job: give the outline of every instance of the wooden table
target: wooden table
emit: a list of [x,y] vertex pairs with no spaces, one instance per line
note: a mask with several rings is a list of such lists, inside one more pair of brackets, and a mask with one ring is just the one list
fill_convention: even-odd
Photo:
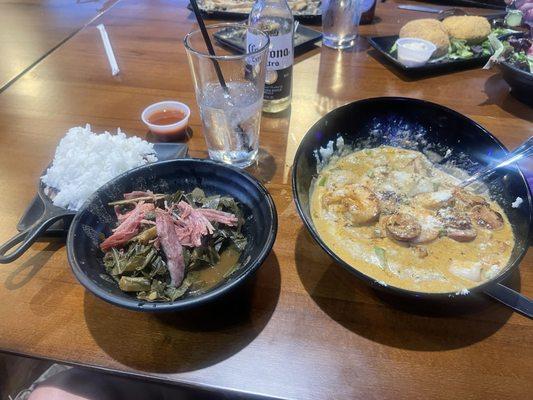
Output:
[[[68,267],[63,239],[43,239],[13,264],[0,266],[0,350],[72,363],[183,385],[291,398],[397,398],[503,398],[526,399],[533,376],[533,322],[487,299],[467,311],[424,310],[379,296],[337,265],[311,240],[295,211],[288,177],[296,147],[308,128],[327,111],[353,100],[376,96],[409,96],[433,101],[460,111],[486,127],[510,147],[533,134],[532,109],[513,99],[497,71],[478,69],[419,79],[407,78],[381,62],[361,38],[355,51],[341,52],[319,47],[298,57],[294,70],[294,95],[291,112],[279,117],[262,117],[260,165],[253,171],[266,185],[274,197],[279,214],[279,234],[272,253],[249,285],[221,304],[183,314],[158,315],[137,313],[110,306],[82,289]],[[124,0],[97,20],[107,26],[122,73],[112,78],[95,25],[88,26],[0,95],[0,205],[0,242],[12,235],[19,216],[34,194],[40,173],[51,159],[58,141],[69,127],[90,122],[94,129],[114,129],[118,126],[130,134],[144,135],[146,131],[138,118],[143,107],[153,102],[171,97],[191,105],[193,137],[189,143],[192,156],[206,156],[191,78],[181,39],[195,24],[183,0]],[[393,34],[404,22],[421,14],[397,11],[395,1],[377,5],[381,22],[361,28],[361,34]],[[532,251],[525,258],[515,282],[526,295],[533,296]]]
[[112,5],[118,0],[23,0],[0,0],[0,48],[2,59],[0,66],[0,91],[5,87],[67,40],[95,17]]

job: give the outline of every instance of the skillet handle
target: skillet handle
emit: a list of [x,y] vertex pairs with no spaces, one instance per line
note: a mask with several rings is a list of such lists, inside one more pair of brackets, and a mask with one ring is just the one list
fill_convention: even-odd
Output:
[[483,291],[494,299],[500,302],[531,319],[533,316],[533,302],[529,298],[500,283],[498,283]]
[[17,234],[0,246],[0,264],[6,264],[12,262],[21,256],[36,240],[47,228],[58,220],[63,218],[68,214],[49,213],[45,211],[43,215],[31,226],[25,230]]

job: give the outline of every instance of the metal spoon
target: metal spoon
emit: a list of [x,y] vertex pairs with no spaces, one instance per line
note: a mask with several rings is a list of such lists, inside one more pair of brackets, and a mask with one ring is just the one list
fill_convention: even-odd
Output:
[[526,141],[511,152],[507,154],[504,158],[482,169],[467,179],[462,181],[458,186],[463,188],[467,186],[480,179],[482,179],[488,176],[498,169],[509,165],[529,156],[533,153],[533,136],[526,140]]

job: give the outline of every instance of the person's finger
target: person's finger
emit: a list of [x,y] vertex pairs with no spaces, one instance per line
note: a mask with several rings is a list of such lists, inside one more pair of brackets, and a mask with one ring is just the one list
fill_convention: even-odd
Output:
[[50,386],[39,386],[29,396],[28,400],[89,400],[85,397],[81,397],[77,395],[68,392],[62,389]]

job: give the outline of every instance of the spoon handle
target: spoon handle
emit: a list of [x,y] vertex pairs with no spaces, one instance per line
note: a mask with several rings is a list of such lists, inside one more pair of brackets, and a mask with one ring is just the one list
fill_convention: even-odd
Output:
[[533,137],[531,137],[514,150],[506,155],[505,157],[497,162],[486,167],[476,173],[469,178],[461,182],[458,186],[463,188],[471,184],[476,181],[481,179],[491,174],[498,169],[509,165],[531,155],[533,152]]

